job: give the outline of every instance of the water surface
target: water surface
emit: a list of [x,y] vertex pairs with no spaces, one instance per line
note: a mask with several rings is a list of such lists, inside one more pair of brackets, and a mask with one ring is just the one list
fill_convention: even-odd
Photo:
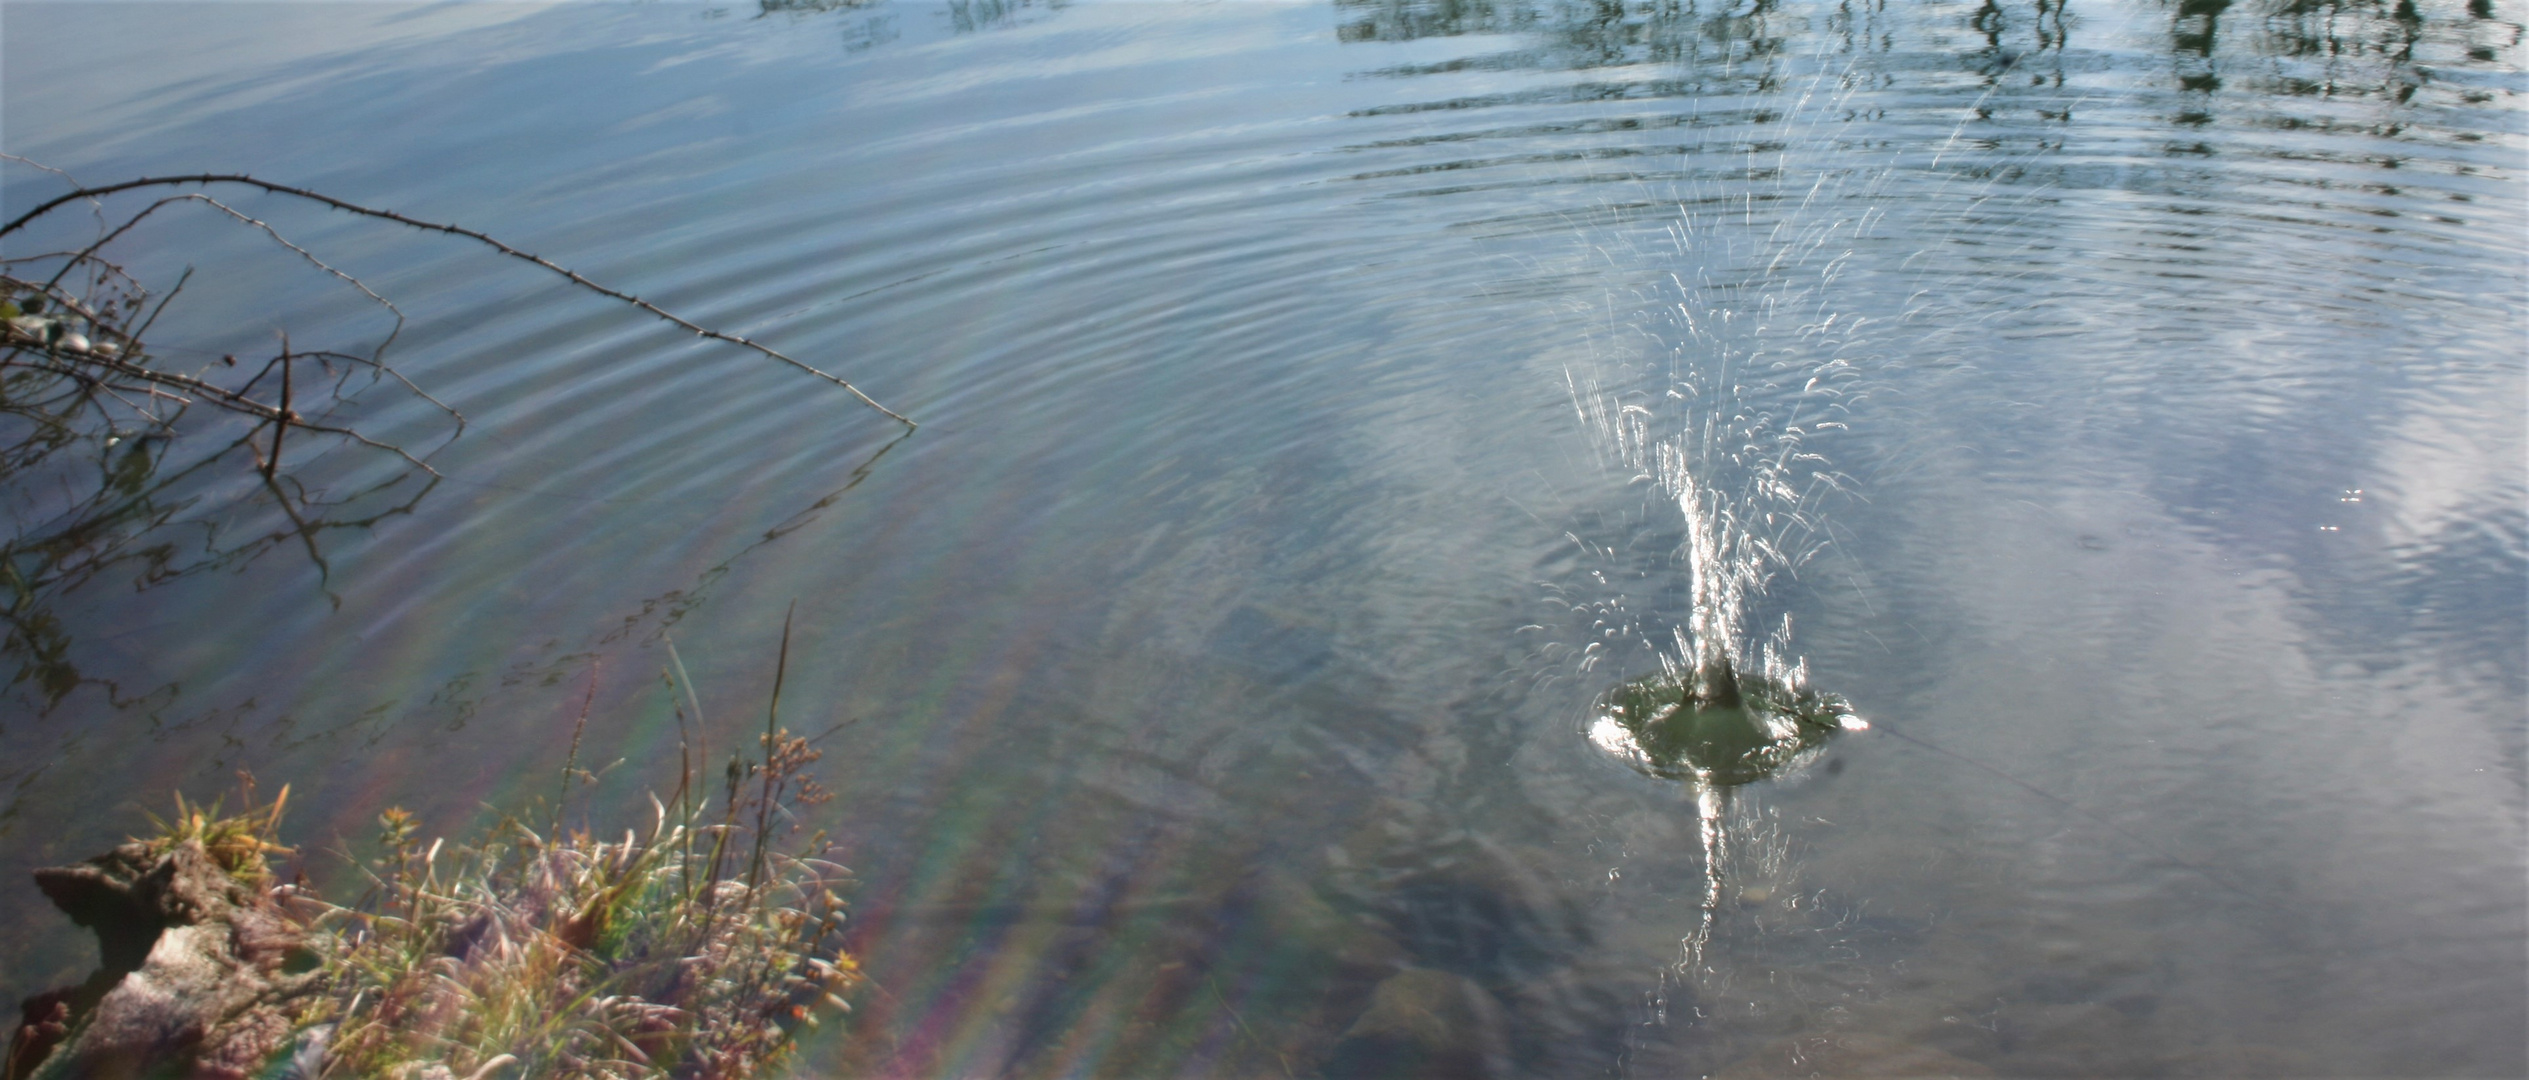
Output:
[[[470,420],[412,511],[323,536],[323,570],[288,545],[202,567],[142,586],[123,573],[48,595],[81,684],[56,698],[28,681],[0,715],[0,880],[110,845],[177,788],[208,796],[240,769],[295,783],[294,830],[313,849],[359,845],[388,804],[452,831],[553,789],[584,694],[597,695],[582,757],[624,761],[583,797],[602,826],[676,773],[668,641],[697,684],[715,754],[760,725],[785,609],[797,605],[783,722],[821,739],[836,801],[816,811],[858,872],[856,945],[877,987],[810,1046],[813,1067],[879,1075],[1309,1075],[1352,1067],[1342,1038],[1381,981],[1410,966],[1465,978],[1501,1005],[1493,1067],[1510,1076],[1677,1075],[1788,1067],[1795,1040],[1866,1035],[2020,1075],[2516,1075],[2527,1069],[2529,500],[2524,500],[2524,11],[2518,3],[1010,3],[827,5],[10,4],[0,12],[0,145],[84,179],[237,170],[480,230],[838,373],[922,423],[912,437],[831,387],[453,244],[238,191],[222,195],[396,300],[411,317],[389,357]],[[1796,662],[1870,721],[1794,772],[1714,797],[1631,768],[1586,737],[1598,696],[1680,654],[1681,631]],[[121,252],[145,276],[204,267],[152,337],[198,362],[272,339],[375,342],[381,314],[248,231],[205,214],[171,218]],[[19,995],[81,976],[89,958],[25,889],[0,925],[0,990]],[[1729,610],[1694,585],[1695,535],[1728,519]],[[388,395],[364,419],[420,446],[447,434],[433,411]],[[207,483],[202,512],[249,536],[273,514]],[[11,212],[63,190],[58,177],[10,164]]]

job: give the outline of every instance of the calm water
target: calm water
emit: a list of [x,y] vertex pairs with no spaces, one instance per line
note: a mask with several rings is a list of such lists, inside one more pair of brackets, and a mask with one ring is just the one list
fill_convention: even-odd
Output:
[[[396,300],[412,318],[389,358],[472,421],[410,512],[322,535],[324,574],[294,545],[220,559],[272,518],[206,480],[162,581],[123,567],[28,600],[57,617],[81,685],[53,699],[29,679],[0,712],[0,992],[76,980],[90,959],[23,874],[110,845],[177,789],[210,796],[239,769],[297,784],[292,831],[312,848],[360,844],[390,803],[451,831],[550,791],[591,686],[592,821],[620,821],[677,768],[666,641],[692,671],[715,748],[759,725],[785,608],[798,612],[783,719],[822,740],[834,801],[809,822],[844,836],[870,993],[810,1048],[812,1070],[903,1076],[1302,1076],[1350,1068],[1338,1039],[1400,966],[1453,972],[1498,1000],[1493,1063],[1502,1075],[1653,1077],[1792,1067],[1784,1039],[1869,1035],[2019,1075],[2521,1075],[2529,1000],[2529,507],[2523,504],[2529,133],[2520,2],[1949,3],[877,3],[819,11],[664,5],[7,4],[0,145],[88,180],[232,169],[479,229],[843,375],[923,424],[911,439],[831,386],[591,299],[470,249],[238,191],[221,194]],[[1732,640],[1794,658],[1873,722],[1797,772],[1716,798],[1635,771],[1586,737],[1596,696],[1658,665],[1698,623],[1690,539],[1726,532]],[[253,233],[195,209],[118,249],[154,282],[203,267],[152,336],[173,358],[384,335],[379,312]],[[362,419],[421,447],[448,434],[431,411],[384,394]],[[62,189],[58,177],[8,164],[11,214]]]

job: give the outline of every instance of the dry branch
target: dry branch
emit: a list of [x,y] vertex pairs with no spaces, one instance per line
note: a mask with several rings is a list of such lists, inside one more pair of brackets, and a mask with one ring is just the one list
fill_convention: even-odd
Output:
[[[108,205],[117,193],[200,185],[232,184],[410,228],[468,239],[706,338],[748,349],[833,383],[911,432],[916,423],[877,402],[851,383],[749,338],[708,328],[474,229],[419,218],[241,174],[157,176],[91,186],[41,163],[0,156],[62,177],[73,189],[0,224],[3,239],[73,203],[85,203],[96,219],[93,238],[41,253],[0,258],[0,660],[17,664],[14,675],[0,675],[1,692],[31,685],[45,710],[82,685],[101,685],[111,700],[126,699],[120,687],[83,675],[70,660],[68,624],[55,613],[66,594],[105,573],[127,573],[140,589],[205,568],[237,565],[278,544],[304,547],[323,587],[330,572],[317,538],[327,530],[363,528],[413,509],[441,478],[429,460],[466,430],[466,418],[385,363],[384,352],[402,333],[406,317],[394,303],[265,222],[198,190],[164,194],[133,210]],[[193,275],[191,266],[161,295],[103,254],[162,211],[195,203],[262,233],[307,264],[380,307],[394,322],[379,342],[352,352],[292,345],[286,336],[258,368],[232,355],[181,370],[142,340]],[[383,382],[428,405],[450,420],[446,440],[421,454],[361,430],[369,408],[357,395]],[[325,452],[328,445],[388,453],[398,463],[383,481],[364,463]],[[213,466],[243,458],[253,481],[245,487],[221,481]],[[248,510],[278,511],[259,522]]]
[[713,330],[682,318],[636,296],[597,283],[559,264],[513,247],[486,234],[450,223],[434,222],[357,204],[312,190],[260,180],[247,174],[201,174],[140,178],[107,185],[84,187],[46,201],[0,227],[1,238],[65,203],[139,188],[222,183],[237,184],[319,203],[346,212],[474,240],[507,256],[537,265],[591,291],[627,303],[700,336],[746,347],[844,388],[864,404],[913,429],[917,423],[884,406],[847,381],[748,338]]

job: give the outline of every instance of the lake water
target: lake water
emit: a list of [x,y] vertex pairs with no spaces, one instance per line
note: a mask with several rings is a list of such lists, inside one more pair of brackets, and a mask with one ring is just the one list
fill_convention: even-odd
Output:
[[[826,382],[648,319],[480,249],[235,188],[210,191],[364,281],[410,316],[387,358],[470,422],[430,460],[446,479],[375,523],[272,544],[275,512],[208,473],[160,535],[174,555],[15,595],[61,645],[0,711],[0,991],[17,996],[82,976],[90,951],[24,883],[28,867],[87,856],[242,770],[295,785],[290,832],[312,850],[359,847],[389,804],[453,833],[554,790],[583,701],[595,694],[580,758],[621,764],[576,799],[601,830],[630,823],[677,771],[671,640],[719,754],[760,728],[786,614],[796,604],[782,722],[820,739],[835,801],[814,810],[857,872],[854,944],[876,986],[810,1043],[803,1072],[903,1076],[1360,1076],[1356,1021],[1401,969],[1443,972],[1481,1006],[1449,1030],[1499,1076],[1780,1075],[1869,1055],[2022,1076],[2522,1075],[2529,1000],[2529,443],[2529,81],[2519,0],[1803,3],[1797,2],[874,3],[795,6],[9,3],[0,13],[0,146],[86,180],[236,171],[475,229],[838,374],[921,423],[912,436]],[[1599,695],[1674,658],[1697,630],[1806,670],[1870,721],[1789,772],[1723,793],[1639,772],[1589,736]],[[150,337],[171,362],[384,336],[382,311],[251,230],[193,205],[168,211],[115,250],[156,286],[199,268]],[[419,449],[447,439],[443,415],[382,391],[356,417]],[[381,466],[311,437],[302,468],[344,490]],[[0,175],[11,215],[65,188],[14,161]],[[7,255],[94,235],[94,219],[65,211]]]

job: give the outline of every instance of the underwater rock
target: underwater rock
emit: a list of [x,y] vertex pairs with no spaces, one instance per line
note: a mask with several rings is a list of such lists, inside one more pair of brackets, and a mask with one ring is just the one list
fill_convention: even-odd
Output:
[[1763,1080],[1794,1077],[1881,1078],[1985,1078],[1997,1075],[1991,1068],[1933,1049],[1882,1036],[1860,1033],[1802,1035],[1780,1041],[1712,1075],[1712,1080]]
[[1665,672],[1623,684],[1608,693],[1590,730],[1591,739],[1648,774],[1673,779],[1693,779],[1718,787],[1737,786],[1774,776],[1812,754],[1837,732],[1868,727],[1841,697],[1817,693],[1792,682],[1737,672],[1728,661],[1716,659],[1689,674]]
[[2165,1072],[2156,1055],[2155,1041],[2148,1037],[2143,1025],[2122,1009],[2093,1002],[2071,1002],[2048,1004],[2014,1002],[1998,1011],[2000,1054],[1996,1063],[2016,1076],[2111,1076],[2158,1075]]
[[[1328,1076],[1387,1076],[1390,1060],[1402,1076],[1467,1075],[1445,1071],[1463,1065],[1500,1075],[1549,1076],[1613,1075],[1623,1058],[1642,972],[1629,956],[1609,965],[1594,946],[1592,919],[1570,883],[1605,871],[1595,856],[1502,838],[1425,804],[1381,798],[1367,817],[1379,823],[1354,835],[1348,847],[1330,850],[1323,894],[1328,907],[1349,914],[1395,963],[1380,971],[1348,966],[1329,995],[1331,1025],[1308,1056],[1328,1063]],[[1478,1055],[1474,1066],[1402,1052],[1368,1038],[1369,1028],[1359,1030],[1337,1058],[1327,1054],[1373,999],[1382,980],[1405,969],[1461,976],[1484,992],[1503,1015],[1494,1039],[1507,1065]],[[1411,982],[1388,985],[1391,996]]]
[[57,989],[28,1000],[10,1046],[8,1080],[151,1076],[238,1080],[257,1074],[292,1041],[291,1003],[319,987],[315,976],[285,973],[304,953],[301,935],[269,898],[223,871],[198,841],[186,840],[160,853],[149,844],[130,843],[74,866],[39,869],[33,875],[44,894],[76,923],[98,934],[101,968],[80,986]]
[[2161,1063],[2162,1074],[2170,1077],[2209,1080],[2273,1080],[2327,1075],[2331,1070],[2327,1061],[2307,1051],[2260,1045],[2237,1045],[2202,1049],[2185,1053]]
[[1420,864],[1388,875],[1367,905],[1419,967],[1450,971],[1472,978],[1499,996],[1584,952],[1589,942],[1588,922],[1567,892],[1539,867],[1551,865],[1549,857],[1470,834],[1454,842],[1437,843],[1418,851]]
[[1262,882],[1260,900],[1269,925],[1278,939],[1295,943],[1330,960],[1338,967],[1377,973],[1391,972],[1410,965],[1404,948],[1357,917],[1347,916],[1322,898],[1310,886],[1277,871],[1268,871]]
[[1320,1074],[1328,1080],[1462,1080],[1509,1075],[1511,1066],[1503,1006],[1488,991],[1463,975],[1422,968],[1408,968],[1377,984],[1369,1005],[1336,1044]]

